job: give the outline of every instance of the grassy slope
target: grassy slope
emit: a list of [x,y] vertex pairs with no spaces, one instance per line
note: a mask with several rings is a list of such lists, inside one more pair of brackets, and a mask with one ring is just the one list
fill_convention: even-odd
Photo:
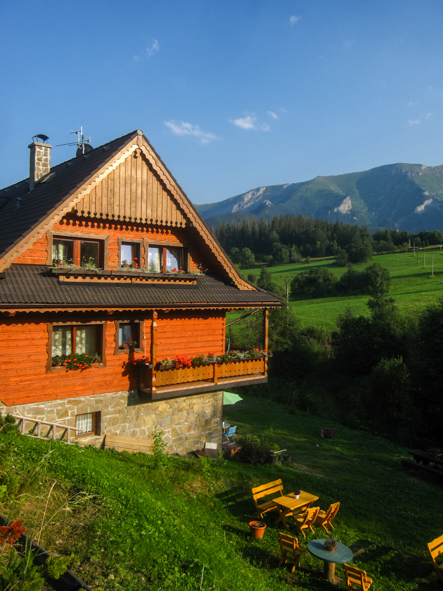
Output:
[[[355,266],[355,270],[361,270],[370,264],[377,263],[385,267],[389,270],[392,279],[391,292],[401,310],[413,312],[436,302],[443,294],[443,250],[425,251],[425,268],[423,251],[419,253],[419,259],[411,253],[399,253],[374,256],[369,263]],[[343,297],[293,300],[290,304],[300,317],[304,326],[315,326],[322,327],[329,331],[334,330],[337,318],[346,308],[350,308],[357,314],[368,314],[367,302],[368,296]],[[284,277],[295,277],[298,273],[320,266],[328,268],[339,277],[346,272],[346,268],[335,267],[332,259],[324,261],[314,261],[308,264],[286,265],[272,267],[268,269],[272,274],[273,280],[283,288],[285,287]],[[259,276],[260,269],[241,270],[244,276],[251,274]],[[432,256],[434,256],[434,278],[430,278]]]
[[[432,567],[427,555],[426,543],[441,533],[440,513],[443,500],[443,488],[404,475],[400,468],[400,459],[406,451],[372,435],[347,429],[299,412],[292,414],[284,407],[266,400],[247,397],[241,403],[225,408],[226,419],[245,433],[268,434],[272,440],[288,450],[294,462],[289,466],[252,466],[224,461],[170,458],[164,468],[155,468],[152,456],[121,454],[89,448],[82,449],[20,437],[13,439],[0,435],[0,484],[6,484],[9,494],[1,510],[11,518],[20,517],[34,533],[41,524],[50,486],[55,483],[46,512],[45,521],[52,520],[43,530],[42,545],[65,554],[74,551],[76,558],[71,569],[91,584],[101,584],[106,590],[177,589],[225,590],[308,589],[313,591],[329,588],[321,577],[321,563],[305,552],[293,586],[287,579],[287,570],[278,568],[278,529],[273,525],[274,515],[268,513],[265,537],[257,542],[248,536],[248,521],[254,516],[250,492],[252,486],[282,477],[286,492],[298,487],[318,495],[322,509],[338,499],[342,503],[333,535],[353,548],[356,562],[375,578],[377,591],[434,589],[436,585],[428,580]],[[320,429],[326,426],[333,428],[334,439],[320,439]],[[319,530],[307,538],[325,537]],[[68,501],[77,492],[85,493]]]

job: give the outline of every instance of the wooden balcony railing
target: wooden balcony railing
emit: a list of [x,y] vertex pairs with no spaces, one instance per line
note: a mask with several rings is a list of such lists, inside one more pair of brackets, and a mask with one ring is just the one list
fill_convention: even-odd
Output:
[[258,358],[233,361],[227,364],[214,363],[206,366],[177,369],[154,369],[148,366],[141,366],[140,371],[140,387],[142,391],[154,393],[162,389],[171,390],[175,385],[179,391],[193,385],[195,390],[207,391],[216,390],[218,385],[222,389],[239,381],[243,382],[248,381],[248,377],[255,381],[266,381],[267,371],[267,358]]

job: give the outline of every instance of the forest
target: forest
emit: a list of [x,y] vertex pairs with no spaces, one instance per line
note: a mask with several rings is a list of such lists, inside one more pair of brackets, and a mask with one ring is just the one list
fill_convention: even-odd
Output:
[[[289,305],[280,287],[273,282],[272,272],[264,264],[255,282],[259,287],[279,293],[285,303],[282,308],[270,312],[269,345],[270,349],[269,382],[251,391],[294,406],[301,410],[340,422],[348,427],[363,429],[405,445],[432,448],[443,447],[441,425],[443,421],[442,380],[439,363],[443,356],[443,296],[434,304],[413,313],[399,310],[395,299],[390,294],[390,272],[378,263],[369,264],[363,271],[356,271],[347,259],[348,270],[339,279],[325,268],[318,267],[298,274],[292,279],[288,293],[289,299],[327,297],[339,293],[368,295],[368,314],[356,314],[344,306],[333,331],[329,332],[322,328],[302,325],[293,306]],[[334,247],[337,265],[341,249],[352,257],[352,248],[367,243],[371,248],[366,260],[383,244],[393,250],[427,246],[442,238],[440,232],[421,232],[416,235],[401,232],[379,231],[371,235],[366,229],[288,216],[269,224],[246,224],[220,229],[225,241],[229,235],[237,246],[230,250],[249,248],[255,244],[253,236],[262,236],[260,250],[252,251],[255,260],[263,261],[266,250],[272,242],[274,255],[284,248],[300,253],[331,253]],[[252,342],[261,342],[262,319],[252,316],[230,328],[232,346],[241,347]],[[317,244],[323,240],[328,242],[318,249]]]
[[371,232],[365,227],[310,218],[303,216],[287,215],[273,218],[269,223],[262,218],[258,223],[248,219],[230,224],[225,223],[212,229],[216,237],[233,261],[244,269],[260,263],[270,266],[275,264],[296,263],[307,257],[338,257],[341,264],[364,262],[370,258],[373,253],[392,252],[401,249],[435,245],[443,243],[443,235],[439,230],[429,231],[424,230],[416,234],[404,231],[377,229]]

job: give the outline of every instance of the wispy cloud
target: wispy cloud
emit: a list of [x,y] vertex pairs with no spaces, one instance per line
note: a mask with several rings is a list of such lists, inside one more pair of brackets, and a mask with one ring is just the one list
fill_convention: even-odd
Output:
[[136,62],[140,61],[141,59],[146,57],[149,58],[153,57],[155,54],[159,52],[160,48],[158,40],[154,39],[151,43],[147,44],[142,54],[138,56],[138,54],[133,56],[133,60]]
[[238,118],[233,120],[228,120],[238,127],[245,130],[258,130],[266,132],[270,130],[269,124],[265,123],[258,123],[256,115],[246,115],[248,116]]
[[278,119],[278,115],[275,112],[269,111],[266,113],[273,119]]
[[346,49],[351,48],[354,44],[355,43],[354,40],[348,40],[343,43],[343,48]]
[[429,112],[424,115],[420,115],[417,119],[408,120],[408,123],[406,123],[410,126],[413,126],[421,124],[421,123],[426,121],[432,117],[433,115],[433,113]]
[[194,125],[190,123],[185,122],[181,122],[177,123],[172,120],[166,121],[163,123],[171,130],[173,134],[180,136],[193,136],[199,139],[202,144],[206,144],[212,141],[219,139],[215,134],[206,132],[200,129],[199,125]]
[[289,20],[291,26],[294,26],[299,23],[300,19],[300,17],[295,15],[292,15]]
[[152,44],[146,47],[146,54],[149,56],[147,57],[151,57],[154,55],[158,52],[160,48],[158,40],[155,39],[152,43]]

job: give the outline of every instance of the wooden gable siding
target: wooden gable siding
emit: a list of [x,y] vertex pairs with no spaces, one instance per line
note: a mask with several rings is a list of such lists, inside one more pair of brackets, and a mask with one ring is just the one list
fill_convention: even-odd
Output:
[[168,358],[172,358],[177,355],[190,356],[213,353],[217,355],[224,353],[225,343],[225,316],[224,312],[212,313],[203,311],[199,313],[180,313],[176,312],[167,314],[160,313],[157,322],[157,361]]
[[187,220],[184,214],[151,165],[147,160],[141,150],[137,149],[90,190],[88,194],[81,198],[75,206],[75,210],[79,216],[153,224],[168,226],[182,227],[186,225]]
[[[75,370],[66,371],[61,368],[52,368],[48,370],[48,360],[50,356],[48,323],[40,318],[31,320],[25,315],[21,321],[19,317],[0,319],[0,374],[2,378],[2,386],[0,390],[0,402],[8,406],[128,390],[137,388],[139,383],[139,369],[132,364],[132,359],[143,355],[150,356],[151,347],[152,313],[148,313],[140,318],[142,325],[142,351],[133,353],[126,351],[116,351],[116,327],[115,320],[126,321],[122,315],[116,316],[110,315],[103,325],[103,364],[83,371]],[[194,318],[191,314],[163,314],[158,322],[157,333],[157,360],[181,354],[185,356],[191,356],[203,353],[212,353],[221,354],[224,349],[224,318],[222,314],[212,314],[203,312]],[[80,317],[68,314],[49,318],[53,324],[70,323],[74,321],[88,323]]]

